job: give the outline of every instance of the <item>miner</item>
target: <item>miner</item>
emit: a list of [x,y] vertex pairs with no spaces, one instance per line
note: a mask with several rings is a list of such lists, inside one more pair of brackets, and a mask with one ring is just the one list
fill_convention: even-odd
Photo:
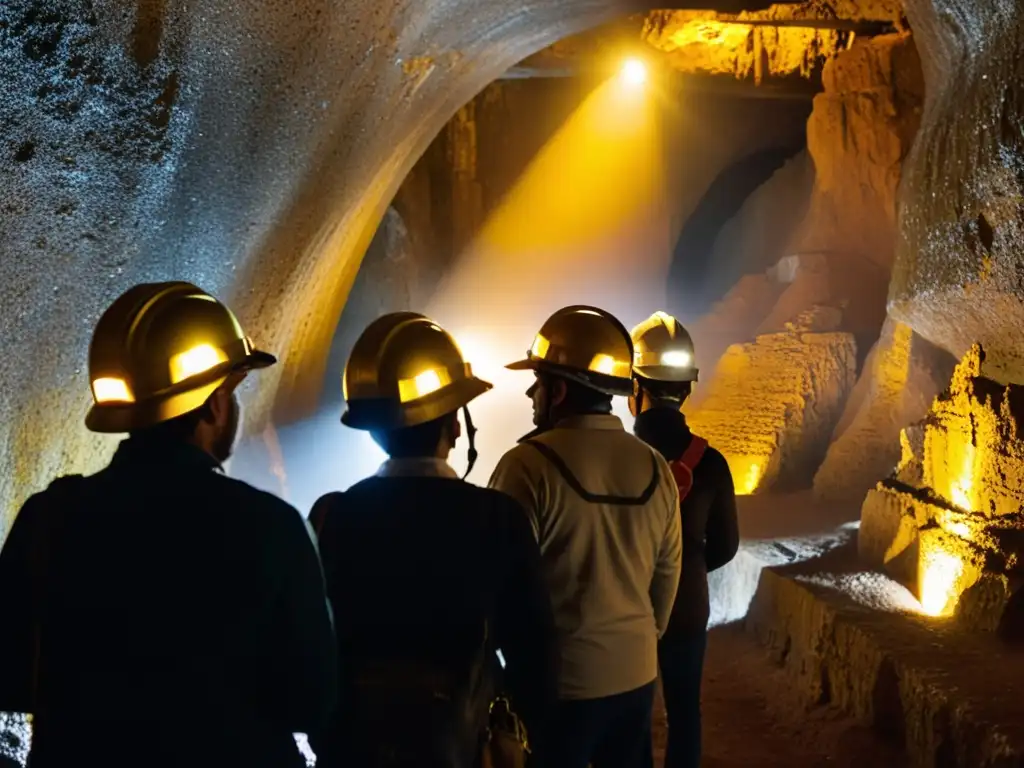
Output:
[[355,344],[344,371],[345,426],[367,432],[389,457],[372,477],[318,500],[310,514],[319,535],[330,597],[337,617],[339,650],[344,660],[339,712],[329,742],[319,748],[328,766],[411,768],[467,768],[477,764],[488,732],[490,706],[500,695],[526,730],[504,726],[522,745],[539,736],[556,696],[558,658],[551,605],[540,572],[540,555],[523,510],[508,495],[469,484],[446,461],[462,432],[457,413],[463,410],[469,446],[469,472],[475,459],[474,430],[467,405],[492,385],[476,377],[451,336],[429,318],[409,311],[385,315],[369,325]]
[[0,555],[0,581],[4,592],[0,638],[0,710],[32,713],[34,733],[30,763],[35,768],[66,768],[83,765],[169,767],[304,766],[293,733],[317,733],[329,719],[336,691],[336,652],[321,568],[311,532],[298,512],[279,499],[225,476],[221,467],[231,454],[240,415],[235,390],[251,370],[272,366],[275,357],[255,349],[229,308],[199,288],[184,281],[138,285],[117,299],[99,319],[88,355],[93,404],[84,421],[90,431],[107,434],[127,433],[108,466],[92,476],[64,476],[25,502]]
[[734,489],[730,469],[723,456],[702,438],[690,432],[681,409],[698,377],[692,340],[686,329],[671,316],[658,311],[631,331],[634,347],[634,392],[628,403],[635,418],[634,434],[659,451],[669,463],[679,490],[683,545],[682,575],[668,630],[659,642],[658,653],[664,700],[669,724],[665,768],[699,768],[701,755],[701,684],[709,609],[707,574],[731,562],[737,551],[739,539]]
[[524,360],[507,366],[514,370],[533,370],[535,379],[526,393],[533,403],[535,429],[499,461],[490,484],[516,498],[524,506],[541,551],[547,583],[553,603],[562,661],[558,705],[546,738],[538,745],[539,763],[549,768],[625,768],[651,765],[651,717],[657,671],[657,639],[666,629],[678,585],[682,556],[677,486],[665,458],[625,430],[619,418],[612,414],[612,397],[632,394],[632,344],[628,331],[611,314],[593,307],[573,306],[559,310],[543,324]]

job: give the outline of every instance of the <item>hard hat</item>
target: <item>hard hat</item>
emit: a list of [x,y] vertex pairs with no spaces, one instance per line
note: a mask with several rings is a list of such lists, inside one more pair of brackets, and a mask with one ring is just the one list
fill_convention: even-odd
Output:
[[695,366],[694,346],[691,337],[684,327],[671,315],[658,311],[634,328],[631,333],[634,348],[633,371],[639,378],[668,382],[695,382],[698,377],[698,370]]
[[140,284],[127,291],[104,312],[94,331],[89,353],[89,375],[94,403],[86,418],[86,428],[99,433],[118,433],[144,428],[181,416],[202,406],[213,392],[233,373],[270,366],[276,362],[275,356],[254,349],[232,312],[224,304],[194,285],[184,282]]
[[560,309],[548,318],[536,336],[526,358],[505,366],[513,370],[532,370],[549,373],[578,382],[588,387],[610,395],[628,395],[632,393],[631,365],[633,354],[633,347],[628,331],[613,315],[596,307],[576,305]]
[[390,430],[416,426],[455,411],[491,388],[491,384],[475,377],[453,338],[438,325],[424,315],[412,312],[397,312],[384,315],[369,325],[356,342],[346,366],[343,379],[343,391],[347,406],[341,422],[352,428],[368,430]]

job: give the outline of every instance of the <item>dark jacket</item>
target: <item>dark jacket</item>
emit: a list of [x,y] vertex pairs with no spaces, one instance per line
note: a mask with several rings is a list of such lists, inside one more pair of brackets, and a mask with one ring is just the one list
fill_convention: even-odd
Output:
[[90,477],[62,480],[26,502],[0,555],[0,581],[4,593],[0,634],[0,711],[28,711],[31,705],[34,615],[41,630],[40,679],[31,765],[35,768],[70,768],[84,765],[210,768],[231,765],[278,767],[304,765],[291,734],[321,730],[330,717],[336,691],[336,651],[320,565],[310,533],[298,512],[281,500],[221,474],[214,460],[196,447],[131,438],[121,443],[109,467]]
[[[318,529],[330,597],[337,617],[339,648],[347,671],[373,664],[425,663],[448,669],[467,668],[480,651],[485,622],[494,648],[498,648],[507,663],[505,686],[517,711],[534,734],[540,729],[557,697],[558,657],[551,605],[541,574],[538,548],[522,509],[509,496],[446,476],[394,476],[368,478],[344,492],[321,497],[310,514]],[[340,684],[339,731],[348,743],[364,735],[347,732],[361,706],[347,673]],[[351,765],[334,748],[331,765]],[[495,653],[487,655],[493,671],[497,668]]]
[[[680,505],[683,541],[683,565],[679,588],[668,629],[663,641],[706,629],[709,613],[707,573],[723,566],[733,559],[738,549],[739,537],[734,486],[728,464],[720,452],[709,446],[694,471],[692,488]],[[681,412],[667,408],[654,408],[643,412],[636,419],[633,433],[657,450],[670,462],[680,458],[693,438]]]

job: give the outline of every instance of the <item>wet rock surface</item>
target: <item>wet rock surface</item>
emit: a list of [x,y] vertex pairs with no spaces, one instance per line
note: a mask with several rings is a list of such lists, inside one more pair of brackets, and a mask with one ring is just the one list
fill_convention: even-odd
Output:
[[987,351],[987,375],[1004,382],[1024,380],[1024,351],[1019,330],[1024,319],[1024,290],[1021,279],[1024,232],[1024,105],[1021,98],[1024,64],[1018,53],[1024,42],[1024,6],[1004,0],[906,0],[906,9],[923,59],[927,94],[919,136],[905,166],[901,192],[900,236],[889,300],[891,314],[931,341],[961,358],[974,342],[981,342]]

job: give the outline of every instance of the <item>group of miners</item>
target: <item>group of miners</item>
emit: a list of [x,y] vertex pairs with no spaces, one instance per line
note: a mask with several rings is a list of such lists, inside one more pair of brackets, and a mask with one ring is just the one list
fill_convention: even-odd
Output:
[[[237,390],[250,371],[274,365],[274,356],[256,349],[228,307],[193,284],[174,282],[135,286],[111,305],[96,327],[88,356],[92,403],[85,424],[94,433],[127,433],[108,466],[92,476],[63,476],[25,502],[0,553],[0,711],[31,714],[31,768],[86,766],[287,768],[307,764],[297,745],[305,736],[320,766],[364,768],[533,768],[652,768],[652,713],[659,674],[668,720],[667,768],[700,765],[700,687],[709,613],[707,573],[731,561],[739,541],[732,479],[725,458],[689,430],[681,409],[697,377],[691,338],[675,319],[659,311],[630,333],[613,315],[592,306],[570,306],[555,312],[538,331],[524,359],[507,367],[534,372],[529,390],[536,428],[500,459],[486,489],[466,482],[446,462],[465,428],[472,468],[475,428],[466,406],[492,386],[476,376],[451,335],[421,313],[392,312],[371,323],[356,342],[344,371],[345,426],[367,431],[389,456],[374,476],[317,500],[307,521],[283,500],[224,475],[241,421]],[[634,436],[612,412],[613,397],[626,396],[635,419]]]

